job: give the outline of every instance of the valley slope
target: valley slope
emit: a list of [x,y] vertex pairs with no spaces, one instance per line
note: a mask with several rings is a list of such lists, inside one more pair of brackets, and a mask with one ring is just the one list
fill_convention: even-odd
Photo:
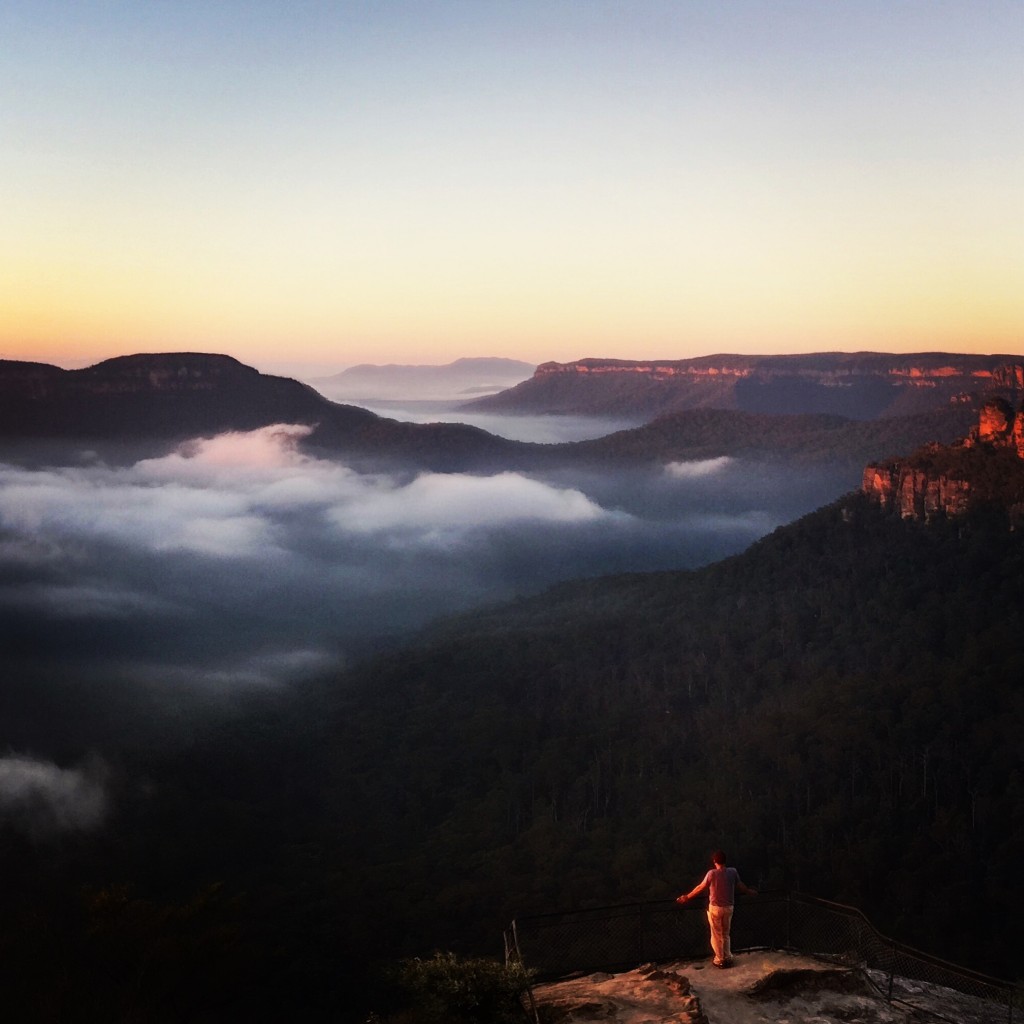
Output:
[[[861,907],[883,931],[941,956],[1009,977],[1017,970],[1007,951],[1024,896],[1016,865],[1024,854],[1020,730],[1024,721],[1024,542],[1005,505],[987,500],[920,523],[860,492],[780,529],[740,555],[698,571],[630,575],[567,584],[535,598],[457,619],[431,630],[416,646],[352,674],[337,714],[333,810],[358,853],[339,876],[354,879],[343,898],[362,932],[368,920],[399,921],[413,943],[482,944],[516,914],[672,897],[702,870],[708,849],[724,845],[753,886],[793,888]],[[384,923],[372,941],[385,947],[395,927]]]

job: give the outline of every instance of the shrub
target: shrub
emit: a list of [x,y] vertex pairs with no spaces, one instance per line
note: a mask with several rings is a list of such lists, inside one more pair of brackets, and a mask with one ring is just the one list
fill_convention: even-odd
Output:
[[398,980],[411,1001],[414,1019],[426,1024],[523,1024],[524,1012],[520,997],[529,984],[530,973],[519,964],[505,964],[486,958],[461,959],[450,953],[437,953],[430,959],[413,959],[402,962]]

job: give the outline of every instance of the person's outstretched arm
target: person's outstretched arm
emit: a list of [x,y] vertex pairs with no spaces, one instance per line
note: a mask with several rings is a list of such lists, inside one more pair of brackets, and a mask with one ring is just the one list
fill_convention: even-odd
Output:
[[706,889],[709,883],[708,875],[706,875],[702,881],[693,889],[687,894],[681,895],[675,899],[678,904],[683,904],[697,895],[705,889]]

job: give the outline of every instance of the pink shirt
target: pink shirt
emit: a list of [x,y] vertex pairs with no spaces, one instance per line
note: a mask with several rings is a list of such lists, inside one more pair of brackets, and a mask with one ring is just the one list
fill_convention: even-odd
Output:
[[725,907],[734,905],[736,883],[740,881],[737,869],[730,867],[716,868],[708,871],[704,881],[709,891],[709,901],[712,905]]

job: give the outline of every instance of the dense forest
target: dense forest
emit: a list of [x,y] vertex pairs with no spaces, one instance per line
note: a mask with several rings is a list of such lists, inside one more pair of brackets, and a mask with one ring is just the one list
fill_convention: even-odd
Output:
[[855,420],[833,414],[760,414],[719,409],[696,409],[662,415],[639,427],[619,431],[603,437],[567,445],[548,454],[551,459],[589,459],[615,463],[707,458],[725,455],[771,461],[785,460],[811,463],[840,462],[861,466],[868,461],[915,449],[928,442],[948,444],[961,437],[976,423],[978,414],[975,404],[964,403],[918,414],[869,420]]
[[721,843],[732,849],[755,885],[791,887],[861,906],[886,931],[947,957],[1008,974],[1015,967],[981,936],[1006,937],[1023,892],[1014,870],[1022,852],[1021,811],[1022,544],[1000,515],[923,528],[888,519],[852,497],[773,534],[743,555],[695,573],[636,576],[566,586],[540,599],[453,623],[407,655],[374,666],[356,680],[344,719],[338,813],[377,853],[365,892],[390,893],[394,914],[412,919],[416,908],[452,942],[486,906],[492,930],[514,913],[673,895],[702,865],[706,850]]
[[[888,934],[945,957],[1013,978],[1011,929],[1023,904],[1024,802],[1020,724],[1024,719],[1024,544],[1002,513],[980,509],[968,520],[923,526],[884,516],[859,496],[851,496],[768,536],[741,555],[699,571],[632,575],[566,584],[541,596],[442,623],[408,647],[334,677],[196,710],[182,697],[178,717],[153,715],[138,691],[106,694],[122,736],[116,810],[100,833],[61,837],[1,830],[0,967],[6,998],[30,1019],[216,1020],[244,1013],[251,1019],[338,1019],[384,997],[373,986],[380,965],[437,948],[496,954],[502,929],[516,914],[671,896],[694,882],[711,847],[725,845],[752,886],[793,888],[859,906]],[[9,698],[23,747],[57,715],[61,693],[41,688]],[[67,751],[74,750],[76,716],[64,715]]]

